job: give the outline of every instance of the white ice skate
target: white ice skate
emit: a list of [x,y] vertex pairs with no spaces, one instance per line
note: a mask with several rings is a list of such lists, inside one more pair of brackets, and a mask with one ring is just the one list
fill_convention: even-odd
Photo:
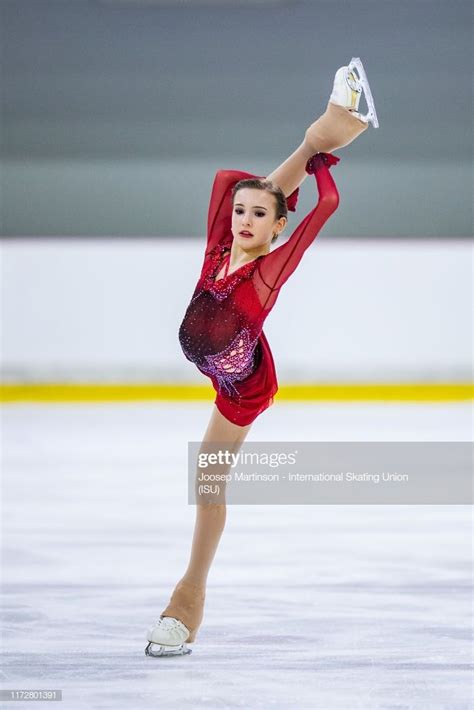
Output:
[[[379,127],[374,101],[366,74],[361,59],[353,57],[349,65],[339,68],[335,76],[332,93],[329,100],[333,103],[344,106],[353,112],[356,117],[367,123],[371,122],[375,128]],[[362,92],[363,91],[368,108],[368,112],[365,116],[358,112],[359,104]],[[357,69],[357,74],[353,71]]]
[[172,617],[160,617],[152,626],[147,633],[146,637],[149,642],[145,650],[146,655],[157,657],[170,656],[177,656],[191,654],[192,650],[184,643],[190,633],[187,627],[180,621]]

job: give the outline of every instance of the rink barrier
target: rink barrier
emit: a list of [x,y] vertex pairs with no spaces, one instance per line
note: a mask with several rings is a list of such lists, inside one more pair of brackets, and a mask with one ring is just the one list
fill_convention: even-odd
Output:
[[[215,390],[206,384],[201,384],[97,383],[5,383],[0,386],[0,402],[94,402],[159,401],[209,401],[215,399]],[[357,402],[451,402],[472,400],[474,393],[474,383],[309,383],[281,384],[274,401],[302,401],[315,402],[320,401]]]

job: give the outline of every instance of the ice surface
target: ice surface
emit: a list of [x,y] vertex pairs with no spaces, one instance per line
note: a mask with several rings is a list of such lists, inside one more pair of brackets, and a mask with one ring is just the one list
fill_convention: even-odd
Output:
[[[146,627],[159,615],[187,564],[194,521],[194,507],[187,504],[187,442],[200,440],[206,428],[212,404],[7,405],[2,412],[3,453],[2,474],[4,631],[2,688],[63,689],[62,709],[91,708],[273,708],[337,710],[471,708],[471,508],[466,506],[228,506],[226,527],[209,578],[204,619],[190,657],[155,659],[144,656]],[[471,440],[469,405],[277,404],[256,420],[248,441],[462,441]],[[5,703],[1,706],[19,708],[20,703]]]

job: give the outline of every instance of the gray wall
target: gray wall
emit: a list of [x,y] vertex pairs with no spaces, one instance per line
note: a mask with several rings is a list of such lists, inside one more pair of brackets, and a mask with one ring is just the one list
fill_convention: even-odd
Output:
[[[209,194],[215,170],[222,167],[266,174],[288,156],[301,141],[306,126],[325,108],[336,69],[356,55],[363,59],[376,100],[380,129],[371,128],[351,146],[337,152],[342,161],[332,170],[341,195],[341,207],[324,230],[332,236],[467,236],[472,234],[471,196],[472,112],[471,67],[472,14],[470,2],[462,0],[343,1],[285,2],[274,5],[200,6],[199,2],[183,6],[111,5],[95,0],[3,0],[2,5],[2,235],[203,235]],[[290,228],[314,205],[315,189],[312,177],[303,185],[299,211],[290,223]]]

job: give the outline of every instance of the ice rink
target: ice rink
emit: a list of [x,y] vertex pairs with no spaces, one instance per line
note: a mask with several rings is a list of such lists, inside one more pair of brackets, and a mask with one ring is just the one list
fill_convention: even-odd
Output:
[[[202,439],[213,404],[88,404],[10,405],[3,408],[3,522],[4,646],[2,687],[10,689],[61,689],[64,709],[89,708],[301,708],[319,710],[422,709],[472,709],[471,583],[472,579],[472,512],[469,505],[447,506],[303,506],[228,505],[226,526],[209,578],[204,620],[189,657],[158,659],[144,656],[146,628],[158,617],[188,562],[195,510],[187,502],[187,442]],[[277,404],[256,421],[246,441],[471,441],[470,405]],[[24,707],[15,701],[1,707]]]

